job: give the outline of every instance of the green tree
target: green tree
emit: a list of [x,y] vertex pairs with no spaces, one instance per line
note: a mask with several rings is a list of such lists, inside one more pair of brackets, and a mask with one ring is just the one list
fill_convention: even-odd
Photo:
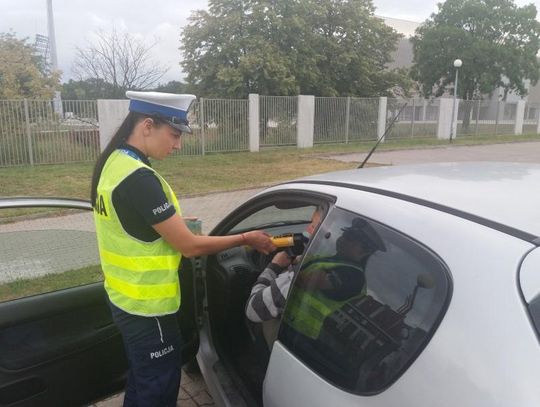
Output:
[[113,85],[101,79],[92,78],[88,79],[75,81],[71,79],[69,82],[62,84],[61,91],[62,99],[67,100],[91,100],[112,98],[115,97],[115,89]]
[[401,82],[402,74],[384,69],[391,59],[391,52],[395,49],[399,34],[373,15],[374,7],[370,0],[210,0],[208,11],[199,10],[193,13],[182,34],[183,67],[187,75],[188,84],[195,87],[197,93],[204,96],[243,97],[250,93],[269,95],[294,95],[300,93],[322,96],[372,96],[384,94]]
[[488,94],[499,87],[503,88],[505,95],[511,91],[521,95],[526,95],[525,82],[528,78],[533,85],[538,81],[540,66],[537,59],[540,43],[540,24],[536,19],[537,12],[534,4],[518,7],[510,0],[449,0],[439,5],[439,11],[433,14],[417,31],[412,40],[414,53],[412,77],[420,83],[423,94],[427,96],[439,96],[453,87],[454,75],[453,61],[458,58],[464,62],[460,69],[458,92],[459,97],[467,100],[481,98],[483,94]]
[[21,99],[25,98],[48,99],[52,98],[55,90],[59,87],[59,72],[53,72],[49,74],[43,68],[45,65],[33,46],[29,45],[26,39],[17,39],[14,33],[0,33],[0,99]]
[[168,82],[167,83],[158,85],[154,90],[158,92],[173,93],[179,94],[188,93],[187,85],[185,83],[178,81],[173,80]]
[[[59,72],[49,72],[45,62],[32,45],[29,45],[26,39],[18,39],[15,34],[11,33],[0,33],[0,99],[20,99],[8,104],[6,108],[0,109],[0,148],[1,156],[0,165],[22,164],[29,162],[29,156],[28,147],[25,139],[26,131],[25,122],[20,118],[25,118],[25,111],[22,99],[45,99],[50,100],[54,95],[55,90],[59,87]],[[43,103],[44,109],[38,109],[30,112],[30,119],[36,121],[41,119],[41,115],[46,114],[49,108],[52,113],[52,103]],[[35,149],[40,148],[34,144]]]

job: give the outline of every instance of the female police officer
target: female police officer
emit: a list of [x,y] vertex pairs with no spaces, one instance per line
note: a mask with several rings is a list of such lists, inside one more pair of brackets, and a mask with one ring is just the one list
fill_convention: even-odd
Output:
[[113,318],[122,335],[130,367],[123,406],[175,406],[180,384],[180,332],[175,314],[180,307],[180,291],[178,269],[182,255],[190,257],[213,253],[246,243],[265,254],[275,249],[266,233],[259,231],[221,237],[193,235],[183,221],[177,199],[170,186],[151,166],[148,158],[163,159],[181,146],[181,133],[191,133],[186,113],[195,96],[168,94],[153,92],[127,92],[126,96],[130,99],[129,113],[99,158],[94,169],[91,192],[101,263],[105,278],[104,285],[110,302]]

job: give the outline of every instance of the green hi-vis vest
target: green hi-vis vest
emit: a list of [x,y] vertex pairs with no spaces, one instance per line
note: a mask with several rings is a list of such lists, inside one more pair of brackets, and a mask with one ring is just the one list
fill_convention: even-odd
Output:
[[177,212],[181,213],[175,194],[165,180],[148,165],[116,149],[108,158],[103,168],[97,188],[97,199],[94,203],[94,216],[101,263],[104,274],[104,285],[110,300],[114,305],[130,314],[145,316],[156,316],[174,313],[179,309],[180,303],[179,267],[181,255],[161,237],[154,242],[143,242],[131,236],[123,229],[112,202],[112,195],[115,188],[129,175],[140,168],[147,168],[154,172],[160,181],[168,201],[173,204]]
[[[304,335],[313,339],[317,339],[321,330],[323,324],[326,317],[352,299],[366,295],[366,285],[364,284],[361,291],[354,296],[348,299],[340,301],[330,299],[323,294],[320,290],[308,290],[295,286],[287,303],[287,311],[284,316],[284,319],[288,325]],[[323,259],[314,261],[301,271],[305,276],[309,280],[309,274],[324,270],[329,270],[341,266],[345,266],[356,269],[360,273],[364,273],[364,269],[354,263],[332,259],[326,260]]]

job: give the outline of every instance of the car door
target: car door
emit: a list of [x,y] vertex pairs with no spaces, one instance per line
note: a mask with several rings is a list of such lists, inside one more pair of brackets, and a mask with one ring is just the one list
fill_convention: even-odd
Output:
[[[325,218],[308,248],[289,293],[277,340],[274,344],[264,384],[263,398],[265,407],[274,407],[286,405],[355,405],[354,396],[371,396],[383,392],[401,376],[419,355],[437,328],[447,307],[451,290],[450,276],[445,264],[432,252],[404,234],[355,212],[333,207]],[[364,404],[376,405],[377,398],[370,398],[374,404]],[[309,388],[314,388],[313,392],[305,392]]]
[[[125,383],[127,364],[120,335],[112,321],[103,285],[90,202],[62,199],[44,199],[0,198],[0,406],[73,406],[87,404],[122,390]],[[198,336],[196,327],[193,270],[191,261],[184,259],[181,269],[182,306],[179,318],[184,338],[183,361],[194,358],[198,348]]]
[[[245,246],[228,249],[206,258],[204,263],[206,290],[204,328],[201,332],[201,344],[198,359],[205,380],[216,404],[237,406],[262,404],[262,385],[270,351],[259,324],[248,320],[246,314],[246,303],[253,285],[264,268],[271,260],[274,254],[264,255]],[[263,230],[273,236],[294,233],[303,233],[311,222],[312,215],[318,206],[324,212],[334,199],[327,194],[296,190],[266,192],[253,198],[235,210],[214,228],[211,235],[228,235],[246,232],[252,230]]]

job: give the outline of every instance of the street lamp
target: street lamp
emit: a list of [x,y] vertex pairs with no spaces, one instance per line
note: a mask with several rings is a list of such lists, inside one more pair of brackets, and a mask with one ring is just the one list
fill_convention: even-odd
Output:
[[453,63],[455,70],[455,77],[454,96],[452,114],[452,120],[450,132],[450,142],[452,142],[453,133],[457,133],[457,111],[456,107],[457,99],[458,79],[458,75],[459,69],[462,65],[462,59],[455,59]]

